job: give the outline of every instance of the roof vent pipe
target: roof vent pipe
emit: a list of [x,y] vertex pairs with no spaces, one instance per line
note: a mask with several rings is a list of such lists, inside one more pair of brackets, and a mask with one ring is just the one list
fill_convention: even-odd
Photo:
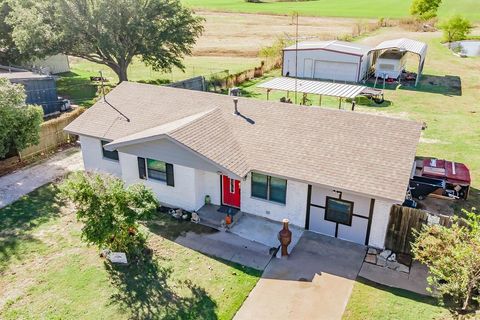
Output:
[[234,97],[233,99],[234,105],[234,109],[235,107],[234,113],[235,115],[239,115],[238,106],[238,97]]

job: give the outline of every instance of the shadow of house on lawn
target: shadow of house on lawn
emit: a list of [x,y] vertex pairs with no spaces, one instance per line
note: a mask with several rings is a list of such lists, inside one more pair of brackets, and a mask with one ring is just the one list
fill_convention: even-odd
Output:
[[105,263],[106,269],[110,277],[110,281],[118,291],[110,297],[112,304],[117,305],[123,310],[130,314],[130,318],[137,319],[163,319],[167,320],[174,319],[217,319],[216,311],[217,307],[216,303],[204,289],[194,284],[190,281],[181,281],[175,282],[171,277],[173,271],[169,268],[165,268],[160,266],[156,259],[143,261],[137,264],[133,264],[127,267],[121,266],[113,266],[109,263]]
[[28,233],[35,228],[61,215],[60,209],[63,207],[64,203],[56,197],[57,189],[53,184],[49,184],[35,190],[12,204],[0,209],[0,273],[8,266],[8,262],[15,257],[19,258],[29,253],[24,250],[25,243],[42,245],[42,242]]

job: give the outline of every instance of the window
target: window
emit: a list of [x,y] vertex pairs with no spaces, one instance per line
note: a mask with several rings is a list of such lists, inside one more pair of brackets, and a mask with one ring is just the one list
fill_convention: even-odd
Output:
[[251,189],[251,196],[254,197],[263,199],[284,204],[286,203],[286,189],[287,181],[284,179],[269,176],[257,173],[252,173],[252,177],[251,180],[252,184]]
[[165,162],[151,159],[147,159],[147,168],[148,178],[161,181],[166,181],[167,177],[166,170],[166,164]]
[[386,70],[393,71],[395,69],[394,66],[395,65],[389,64],[381,64],[379,66],[381,71],[382,70]]
[[326,201],[325,216],[325,220],[342,224],[350,226],[352,221],[353,207],[353,202],[334,198],[327,197]]
[[104,148],[104,145],[108,144],[110,142],[108,141],[101,140],[101,144],[102,148],[103,157],[109,159],[117,161],[119,160],[118,151],[109,151]]

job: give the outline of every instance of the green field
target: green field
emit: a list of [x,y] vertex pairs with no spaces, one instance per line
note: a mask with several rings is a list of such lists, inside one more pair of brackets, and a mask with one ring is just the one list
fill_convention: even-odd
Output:
[[[362,18],[401,18],[409,15],[410,0],[384,0],[380,1],[370,0],[319,0],[291,2],[289,1],[264,1],[260,3],[251,3],[244,0],[182,0],[185,4],[193,8],[201,9],[233,12],[254,13],[258,13],[288,15],[295,11],[304,16],[337,17]],[[442,18],[457,13],[459,13],[474,21],[480,21],[480,13],[478,0],[444,0],[439,10],[439,17]]]
[[199,233],[212,232],[210,228],[190,223],[180,223],[169,216],[160,213],[146,225],[145,231],[148,235],[149,247],[154,250],[153,258],[125,267],[113,267],[100,257],[96,248],[86,246],[80,238],[82,224],[77,223],[72,208],[56,198],[57,188],[50,184],[40,188],[7,207],[0,209],[0,320],[27,319],[231,319],[258,280],[262,272],[207,256],[171,241],[181,233],[189,231]]

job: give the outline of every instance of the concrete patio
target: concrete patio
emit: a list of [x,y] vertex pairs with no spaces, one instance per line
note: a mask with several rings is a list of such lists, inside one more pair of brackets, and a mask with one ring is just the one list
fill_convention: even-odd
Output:
[[290,256],[286,259],[273,259],[268,265],[259,281],[235,316],[236,320],[265,319],[340,319],[348,302],[356,278],[360,270],[366,251],[366,247],[337,239],[305,231]]
[[[277,237],[279,232],[283,227],[282,223],[246,213],[243,213],[238,220],[228,231],[239,236],[262,244],[272,248],[278,248],[280,245],[279,241]],[[292,233],[292,241],[289,247],[289,251],[291,252],[298,242],[304,231],[304,230],[290,224],[289,228]],[[280,258],[280,250],[276,255]]]

